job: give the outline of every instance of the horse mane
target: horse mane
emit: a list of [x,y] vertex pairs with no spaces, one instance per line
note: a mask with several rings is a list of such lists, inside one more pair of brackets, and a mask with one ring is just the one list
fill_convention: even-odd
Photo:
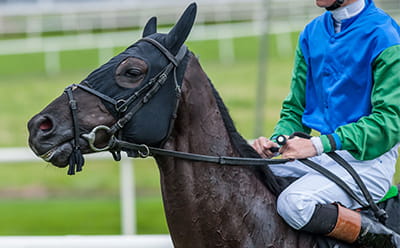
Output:
[[[222,99],[209,78],[208,79],[210,84],[220,112],[225,126],[227,130],[230,139],[234,147],[241,157],[254,158],[262,158],[247,142],[237,130],[227,108]],[[257,177],[261,180],[268,189],[276,196],[282,191],[287,183],[284,178],[278,177],[274,175],[268,166],[254,166],[252,168]]]

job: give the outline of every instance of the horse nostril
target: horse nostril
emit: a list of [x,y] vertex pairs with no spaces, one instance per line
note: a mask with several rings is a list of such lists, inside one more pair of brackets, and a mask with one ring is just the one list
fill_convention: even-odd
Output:
[[53,124],[51,120],[48,118],[46,118],[40,123],[39,128],[40,130],[45,132],[49,131],[53,128]]

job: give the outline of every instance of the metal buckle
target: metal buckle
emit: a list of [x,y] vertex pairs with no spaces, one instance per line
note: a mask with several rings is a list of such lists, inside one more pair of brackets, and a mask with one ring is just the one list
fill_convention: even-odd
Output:
[[119,101],[118,99],[116,106],[115,104],[115,108],[118,112],[122,113],[126,111],[128,106],[126,105],[124,104],[126,104],[126,100],[122,99],[120,99]]
[[148,146],[144,144],[141,144],[140,147],[144,149],[143,151],[139,149],[137,151],[140,157],[143,158],[148,158],[146,157],[150,156],[150,150]]
[[82,134],[82,138],[84,138],[88,143],[91,149],[95,152],[99,152],[108,150],[110,147],[111,142],[114,135],[111,135],[110,139],[108,143],[105,147],[98,148],[95,144],[96,138],[96,133],[101,130],[105,130],[107,134],[108,133],[110,132],[110,128],[108,126],[102,125],[96,126],[98,127],[93,128],[91,132],[87,134]]

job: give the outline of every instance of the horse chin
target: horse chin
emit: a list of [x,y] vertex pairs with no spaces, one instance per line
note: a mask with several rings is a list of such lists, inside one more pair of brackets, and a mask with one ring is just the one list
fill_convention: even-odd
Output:
[[69,157],[73,150],[71,142],[66,142],[64,143],[59,145],[52,148],[45,153],[38,156],[41,158],[45,161],[50,163],[57,167],[58,167],[62,168],[67,166],[68,165]]
[[[56,146],[55,146],[43,154],[39,155],[38,156],[43,159],[43,160],[52,164],[57,167],[63,168],[67,166],[69,162],[69,158],[73,150],[73,141],[71,140],[66,142],[65,142]],[[80,146],[82,149],[82,153],[88,153],[87,149],[84,149],[87,147],[87,143],[82,139],[80,139]]]

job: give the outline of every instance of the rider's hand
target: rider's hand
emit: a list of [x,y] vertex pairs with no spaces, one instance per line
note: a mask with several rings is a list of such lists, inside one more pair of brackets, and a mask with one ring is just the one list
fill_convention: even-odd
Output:
[[314,146],[311,140],[298,137],[295,137],[291,139],[288,139],[285,145],[280,148],[280,152],[282,156],[282,158],[289,159],[303,159],[315,156],[317,155],[317,151]]
[[253,142],[252,147],[259,153],[262,158],[271,158],[276,154],[269,149],[273,147],[278,147],[278,145],[274,142],[264,137],[259,137]]

